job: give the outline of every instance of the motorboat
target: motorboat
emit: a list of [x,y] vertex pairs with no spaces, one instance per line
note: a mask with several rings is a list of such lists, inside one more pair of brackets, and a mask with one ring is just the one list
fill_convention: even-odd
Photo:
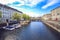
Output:
[[11,26],[7,26],[3,27],[3,29],[10,30],[14,30],[15,29],[15,25],[9,25]]

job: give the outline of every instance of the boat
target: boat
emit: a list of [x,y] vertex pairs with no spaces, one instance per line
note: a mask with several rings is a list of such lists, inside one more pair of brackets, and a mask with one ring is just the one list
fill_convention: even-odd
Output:
[[9,25],[11,26],[7,26],[3,27],[3,29],[8,30],[14,30],[15,29],[15,25]]
[[15,25],[11,25],[3,27],[3,29],[8,30],[13,30],[22,26],[19,24],[13,24]]

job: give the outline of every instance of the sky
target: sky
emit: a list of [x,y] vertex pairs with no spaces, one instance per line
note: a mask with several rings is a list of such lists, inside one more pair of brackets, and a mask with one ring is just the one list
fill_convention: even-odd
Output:
[[0,3],[11,7],[23,12],[24,13],[32,17],[37,17],[41,16],[45,14],[51,13],[51,9],[52,10],[57,7],[60,6],[60,0],[0,0]]

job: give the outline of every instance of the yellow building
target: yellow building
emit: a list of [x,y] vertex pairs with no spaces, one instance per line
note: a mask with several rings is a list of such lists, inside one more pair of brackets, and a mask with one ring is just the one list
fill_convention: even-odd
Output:
[[60,21],[60,6],[56,8],[51,11],[52,19],[53,20]]
[[51,14],[46,14],[42,16],[42,19],[45,20],[51,20]]

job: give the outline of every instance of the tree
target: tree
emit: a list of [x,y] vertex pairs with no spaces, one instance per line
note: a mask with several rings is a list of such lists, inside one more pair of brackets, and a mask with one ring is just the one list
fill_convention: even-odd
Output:
[[30,18],[31,17],[25,14],[22,14],[22,18],[25,20],[29,20]]
[[1,10],[0,13],[0,21],[1,23],[2,14]]
[[2,12],[0,10],[0,19],[2,16]]
[[12,16],[13,21],[14,20],[18,20],[16,21],[20,20],[21,16],[20,14],[15,12]]

